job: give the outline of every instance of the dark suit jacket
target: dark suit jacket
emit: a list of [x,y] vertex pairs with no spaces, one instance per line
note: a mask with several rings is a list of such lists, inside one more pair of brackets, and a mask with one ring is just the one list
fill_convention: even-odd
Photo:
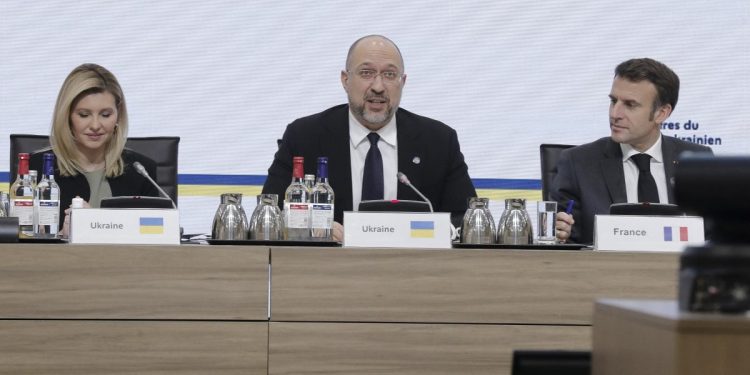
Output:
[[[436,211],[451,212],[454,224],[459,223],[467,207],[467,198],[477,196],[459,145],[455,130],[442,123],[401,109],[396,112],[398,155],[398,167],[431,202]],[[305,174],[316,174],[317,157],[327,156],[329,161],[329,181],[335,195],[335,220],[343,224],[343,211],[353,211],[351,177],[348,105],[339,105],[313,115],[296,120],[287,126],[263,188],[263,193],[278,194],[281,203],[287,187],[291,181],[293,156],[303,156],[305,160]],[[422,200],[408,186],[398,184],[397,199],[408,200]],[[419,163],[413,163],[414,158],[419,157]]]
[[[150,176],[156,176],[156,163],[150,158],[127,149],[121,154],[125,165],[123,174],[113,178],[107,178],[113,196],[159,196],[158,190],[144,177],[137,173],[132,164],[137,160],[145,167]],[[60,209],[60,229],[65,217],[64,211],[71,206],[73,197],[78,196],[89,202],[90,190],[88,182],[84,175],[80,173],[74,176],[61,176],[56,164],[55,169],[55,179],[61,190]],[[44,150],[31,155],[30,168],[38,171],[40,178],[43,166],[43,156]]]
[[[596,214],[607,214],[612,203],[627,203],[621,146],[609,137],[605,137],[596,141],[562,151],[557,166],[558,172],[553,183],[551,197],[558,202],[558,207],[564,208],[571,199],[575,201],[573,213],[575,223],[572,229],[570,241],[577,243],[593,244],[594,219]],[[665,172],[667,180],[669,203],[674,203],[673,190],[673,181],[678,155],[684,151],[711,152],[711,148],[680,140],[670,136],[662,136],[662,148]]]

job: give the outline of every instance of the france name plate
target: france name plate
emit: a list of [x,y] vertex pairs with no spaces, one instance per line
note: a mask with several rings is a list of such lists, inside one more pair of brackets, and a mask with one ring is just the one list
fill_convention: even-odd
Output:
[[688,216],[650,216],[628,215],[595,215],[595,239],[594,246],[595,250],[655,251],[666,251],[677,252],[682,251],[686,245],[702,245],[704,241],[704,226],[702,217]]
[[81,208],[72,210],[70,228],[70,242],[78,244],[167,244],[180,245],[179,211],[174,209],[107,209]]
[[417,248],[451,248],[451,226],[449,213],[422,213],[400,212],[344,212],[344,247]]

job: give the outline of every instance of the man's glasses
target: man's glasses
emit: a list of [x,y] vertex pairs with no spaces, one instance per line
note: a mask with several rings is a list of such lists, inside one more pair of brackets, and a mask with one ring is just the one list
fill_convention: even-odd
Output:
[[361,69],[354,72],[356,76],[365,81],[374,81],[380,75],[384,82],[391,84],[399,82],[404,75],[395,71],[389,70],[378,72],[372,69]]

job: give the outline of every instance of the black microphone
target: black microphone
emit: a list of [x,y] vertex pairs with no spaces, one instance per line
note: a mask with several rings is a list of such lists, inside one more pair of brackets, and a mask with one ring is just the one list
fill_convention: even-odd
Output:
[[146,178],[152,185],[156,187],[160,194],[164,197],[170,200],[174,209],[178,209],[175,203],[169,195],[151,178],[143,165],[140,162],[136,161],[132,164],[138,173]]
[[420,198],[428,204],[430,211],[430,212],[434,212],[433,207],[429,199],[425,198],[427,197],[421,193],[417,188],[412,185],[408,178],[404,173],[398,171],[397,175],[399,182],[400,182],[408,186],[416,193],[417,193]]

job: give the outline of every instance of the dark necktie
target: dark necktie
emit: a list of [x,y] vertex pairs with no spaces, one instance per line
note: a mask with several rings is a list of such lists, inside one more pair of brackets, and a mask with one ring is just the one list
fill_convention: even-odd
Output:
[[367,137],[371,144],[364,163],[364,171],[362,185],[362,194],[361,201],[372,200],[382,200],[384,196],[383,162],[382,157],[377,145],[380,137],[377,133],[371,132]]
[[638,202],[644,202],[659,203],[659,199],[657,187],[654,179],[650,171],[650,164],[651,156],[644,153],[631,156],[631,158],[635,163],[639,169],[638,186]]

